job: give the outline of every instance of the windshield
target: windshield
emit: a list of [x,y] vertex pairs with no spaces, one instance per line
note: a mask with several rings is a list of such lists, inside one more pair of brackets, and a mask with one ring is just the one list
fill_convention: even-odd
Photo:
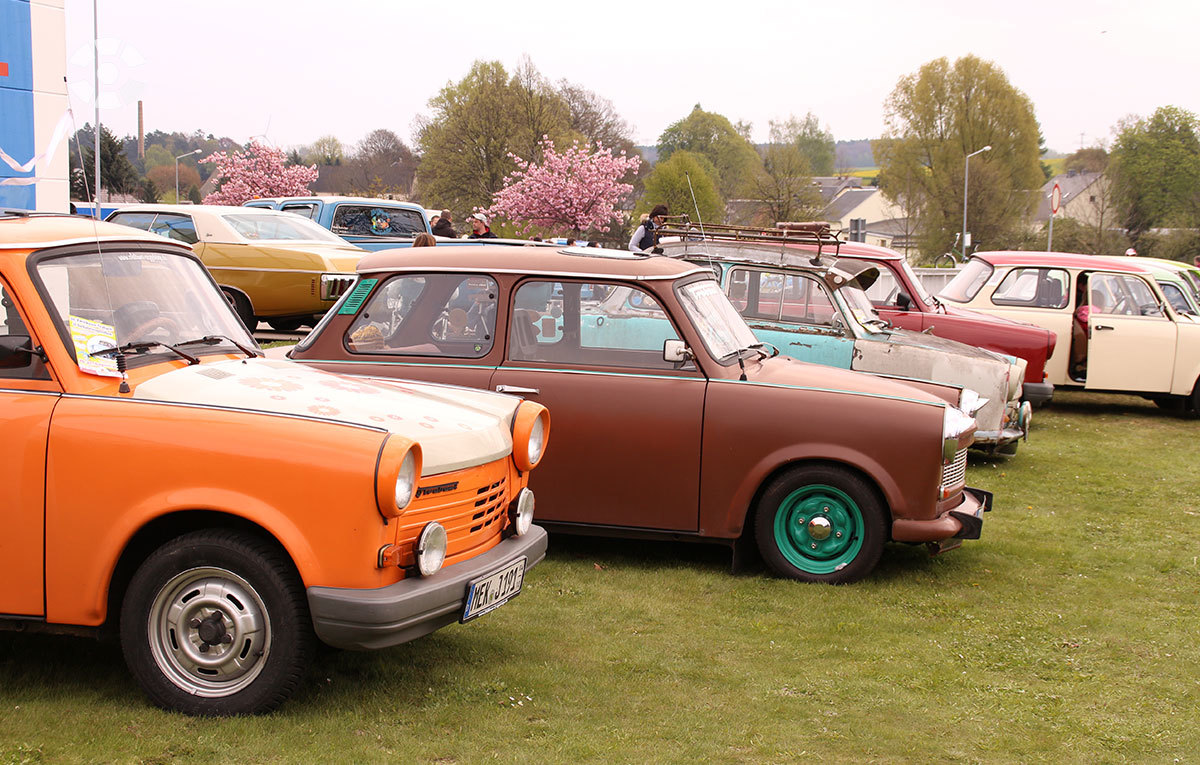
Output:
[[881,326],[887,326],[888,322],[881,318],[865,291],[856,286],[847,285],[840,288],[838,292],[846,302],[856,320],[863,324],[877,324]]
[[986,261],[976,258],[972,258],[945,287],[939,294],[942,298],[955,302],[966,303],[973,299],[989,278],[993,271],[992,265]]
[[901,266],[905,273],[909,282],[913,287],[917,298],[927,306],[933,307],[935,302],[931,295],[927,292],[922,283],[915,273],[910,264],[906,261],[901,261]]
[[[141,342],[180,344],[218,334],[252,348],[257,347],[220,291],[216,289],[202,265],[185,256],[159,252],[121,251],[62,256],[43,260],[37,264],[37,276],[50,302],[50,311],[82,370],[103,375],[116,374],[115,359],[88,355],[101,350]],[[129,366],[161,360],[163,355],[178,358],[173,352],[158,345],[128,358]],[[197,355],[235,352],[233,343],[222,342],[188,347],[188,352]]]
[[346,242],[319,225],[300,216],[274,212],[260,212],[248,211],[244,213],[234,213],[222,215],[222,219],[242,238],[251,241],[319,241],[346,246]]
[[745,321],[729,301],[715,280],[707,279],[686,284],[679,289],[681,303],[689,319],[701,336],[710,354],[718,360],[728,357],[743,349],[755,346],[759,342]]

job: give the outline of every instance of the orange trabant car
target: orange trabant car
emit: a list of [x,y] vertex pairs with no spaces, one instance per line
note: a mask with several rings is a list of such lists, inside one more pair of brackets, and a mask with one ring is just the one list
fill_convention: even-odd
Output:
[[545,556],[546,533],[532,522],[534,499],[527,483],[547,444],[550,417],[543,406],[520,398],[442,385],[352,378],[264,357],[189,247],[121,226],[62,216],[0,214],[0,483],[4,488],[0,562],[0,628],[73,633],[118,633],[128,666],[155,704],[192,714],[252,714],[276,707],[298,686],[317,640],[339,648],[370,649],[394,645],[492,611],[520,592],[525,572]]

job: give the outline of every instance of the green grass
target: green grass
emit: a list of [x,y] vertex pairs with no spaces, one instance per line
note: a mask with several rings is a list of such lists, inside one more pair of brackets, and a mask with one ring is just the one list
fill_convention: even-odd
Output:
[[276,714],[252,719],[191,719],[149,707],[126,672],[117,647],[80,640],[0,633],[0,762],[571,762],[1047,762],[1062,763],[1195,762],[1200,753],[1200,567],[1200,482],[1195,445],[1200,423],[1168,416],[1138,398],[1058,393],[1054,405],[1037,411],[1031,439],[1013,460],[979,461],[969,469],[969,483],[997,493],[981,539],[935,559],[917,547],[889,546],[875,575],[850,587],[811,586],[774,579],[760,570],[731,576],[725,551],[717,547],[554,537],[549,560],[530,572],[523,595],[494,614],[385,652],[320,654],[303,689]]

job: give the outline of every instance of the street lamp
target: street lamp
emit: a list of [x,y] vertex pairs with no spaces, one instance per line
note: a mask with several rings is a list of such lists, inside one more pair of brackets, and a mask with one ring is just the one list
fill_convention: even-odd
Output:
[[180,201],[179,194],[179,160],[184,157],[202,153],[203,149],[198,149],[175,157],[175,201],[178,205]]
[[991,150],[991,146],[987,145],[982,148],[966,155],[964,162],[964,179],[963,212],[962,237],[961,241],[962,253],[965,260],[967,245],[967,203],[969,171],[969,159],[978,154]]

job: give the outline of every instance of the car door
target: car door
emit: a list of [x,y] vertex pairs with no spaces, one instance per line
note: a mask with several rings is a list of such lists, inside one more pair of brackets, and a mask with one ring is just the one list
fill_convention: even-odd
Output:
[[850,370],[854,356],[855,338],[849,333],[838,309],[819,280],[806,274],[790,273],[754,267],[739,267],[730,269],[727,279],[727,292],[731,301],[754,331],[758,339],[777,347],[781,353],[803,361]]
[[1164,314],[1159,297],[1145,280],[1133,275],[1092,273],[1088,281],[1091,304],[1088,333],[1086,388],[1101,390],[1121,390],[1145,392],[1170,392],[1175,361],[1178,330],[1173,321]]
[[[0,615],[41,616],[44,612],[44,589],[43,575],[45,464],[52,412],[60,397],[61,389],[41,360],[33,356],[21,353],[0,359],[0,445],[0,486],[4,487],[0,509],[0,518],[4,531],[0,536]],[[17,345],[23,337],[28,337],[32,347],[39,347],[38,338],[33,337],[7,284],[0,280],[0,336],[10,345]]]
[[537,517],[543,521],[660,530],[697,531],[703,407],[707,380],[692,362],[674,363],[663,360],[663,341],[680,338],[676,327],[648,290],[618,283],[584,283],[532,278],[519,283],[513,297],[504,362],[492,374],[491,389],[527,397],[549,407],[553,428],[546,455],[530,479],[537,498]]

